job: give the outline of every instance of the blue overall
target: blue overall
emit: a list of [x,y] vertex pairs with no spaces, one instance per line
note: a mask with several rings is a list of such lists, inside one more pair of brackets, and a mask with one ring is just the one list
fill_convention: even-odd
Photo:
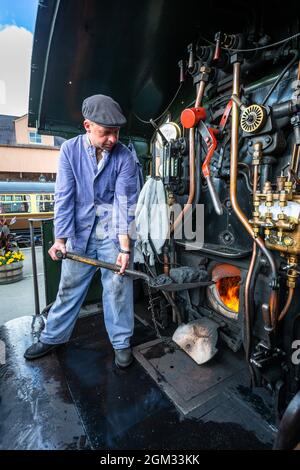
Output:
[[[96,269],[96,267],[66,259],[62,263],[61,278],[57,298],[49,313],[45,328],[40,337],[41,342],[48,344],[55,344],[67,342],[70,337],[90,283]],[[133,281],[129,277],[116,274],[112,271],[101,268],[101,279],[103,291],[102,300],[105,326],[114,349],[120,349],[127,348],[130,344],[130,338],[133,334],[134,320],[133,295]],[[113,240],[109,237],[97,239],[96,229],[98,222],[97,217],[87,245],[86,256],[115,264],[118,254],[118,250]],[[131,255],[130,268],[133,264]],[[70,245],[67,241],[67,251]]]
[[[84,135],[65,141],[61,149],[55,194],[55,238],[67,238],[67,251],[73,251],[95,259],[115,263],[119,252],[118,234],[130,234],[129,227],[132,222],[134,211],[127,210],[136,203],[141,186],[140,167],[136,156],[120,143],[117,143],[112,152],[104,156],[102,166],[97,167],[95,149]],[[70,337],[90,283],[97,268],[67,259],[62,261],[61,279],[56,300],[49,312],[45,327],[39,339],[47,344],[57,344],[67,342]],[[103,290],[102,299],[105,325],[112,345],[115,349],[128,348],[133,332],[134,322],[133,297],[133,281],[128,277],[119,275],[107,269],[101,269],[101,279]],[[108,227],[105,215],[111,211],[101,213],[101,207],[109,207],[118,208],[117,213],[126,214],[116,218],[113,226]],[[133,267],[133,252],[128,266]],[[125,207],[123,200],[125,195],[126,199]]]

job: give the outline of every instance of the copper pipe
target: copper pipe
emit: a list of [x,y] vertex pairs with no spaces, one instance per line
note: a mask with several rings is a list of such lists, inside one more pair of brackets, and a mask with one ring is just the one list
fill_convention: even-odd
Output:
[[[291,167],[290,168],[295,171],[296,176],[298,172],[299,159],[300,153],[300,146],[297,146],[295,143],[294,145],[292,159]],[[300,61],[299,59],[298,64],[297,79],[299,82],[300,78]],[[289,173],[288,181],[290,181],[290,175]],[[296,158],[296,163],[295,161]]]
[[[230,199],[234,210],[237,216],[253,239],[254,237],[254,233],[252,228],[248,220],[242,211],[238,203],[237,198],[237,188],[238,166],[238,149],[239,127],[239,108],[236,101],[238,100],[233,100],[232,109],[231,143],[231,150],[230,177]],[[236,62],[233,66],[233,91],[232,95],[239,97],[240,79],[240,63]]]
[[288,311],[292,301],[293,296],[295,292],[295,289],[298,276],[298,272],[296,268],[298,261],[298,257],[296,256],[290,255],[292,256],[288,256],[287,263],[292,266],[291,267],[288,271],[287,276],[287,280],[288,294],[284,307],[281,312],[279,316],[278,321],[282,321],[283,317],[284,318]]
[[[173,224],[171,225],[170,230],[171,234],[175,230],[178,225],[182,220],[185,213],[190,209],[194,199],[195,193],[195,128],[191,128],[189,131],[189,194],[188,199],[183,209],[179,214]],[[199,84],[198,90],[195,103],[195,107],[201,106],[202,101],[204,93],[206,82],[201,80]]]
[[163,269],[164,275],[165,273],[168,277],[169,275],[169,258],[167,254],[164,254],[163,257]]
[[199,84],[198,90],[196,98],[195,105],[196,108],[201,106],[205,89],[206,82],[203,80],[201,80]]
[[257,190],[258,182],[258,166],[256,165],[254,166],[253,177],[253,199],[254,201],[254,197]]
[[246,355],[246,359],[249,363],[250,358],[251,342],[251,336],[250,313],[250,297],[249,299],[250,287],[254,268],[257,252],[257,246],[255,242],[253,242],[253,248],[252,255],[246,279],[245,286],[245,318],[246,340],[247,338],[245,349]]
[[274,290],[271,290],[270,296],[269,299],[270,315],[272,328],[275,330],[277,326],[278,320],[278,316],[279,298],[278,291]]
[[291,166],[291,167],[289,168],[294,169],[295,163],[296,154],[298,149],[297,145],[295,144],[294,143],[293,152]]
[[286,180],[291,181],[292,175],[293,171],[296,176],[297,174],[298,167],[299,161],[299,153],[300,147],[299,147],[295,144],[294,143],[293,150],[292,159],[290,167],[290,169],[288,172],[288,179]]
[[300,153],[300,146],[298,146],[298,149],[296,158],[296,162],[294,166],[294,171],[297,176],[298,172],[299,163]]
[[292,299],[294,294],[294,289],[293,287],[289,287],[288,296],[285,305],[280,314],[278,320],[279,322],[283,320],[283,319],[287,313],[291,304]]
[[[250,312],[250,289],[254,267],[257,253],[257,246],[255,242],[253,242],[253,246],[252,255],[246,279],[245,286],[245,318],[246,340],[245,350],[246,354],[246,359],[249,363],[250,358],[251,342],[251,335]],[[257,190],[258,180],[258,166],[256,165],[254,166],[253,183],[253,199]]]
[[288,173],[288,177],[287,181],[291,181],[292,180],[298,185],[300,185],[300,180],[296,175],[295,171],[293,169],[289,169],[287,173]]
[[[232,112],[231,141],[230,172],[230,198],[232,206],[238,218],[255,242],[263,252],[267,258],[272,271],[273,281],[277,280],[277,271],[273,256],[271,254],[266,248],[263,239],[260,237],[255,237],[255,235],[251,225],[239,205],[237,199],[237,187],[238,165],[238,149],[239,127],[239,108],[237,103],[233,99]],[[238,62],[233,63],[233,90],[232,94],[239,97],[240,81],[240,68],[241,64]],[[278,297],[278,292],[273,289],[270,296],[269,303],[271,312],[271,316],[275,321],[274,327],[276,326],[277,318],[277,311],[278,301],[276,301],[276,297]]]

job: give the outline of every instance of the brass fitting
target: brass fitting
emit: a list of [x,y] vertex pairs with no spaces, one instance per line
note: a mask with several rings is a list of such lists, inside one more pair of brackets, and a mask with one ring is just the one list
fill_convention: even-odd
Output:
[[290,289],[291,288],[295,289],[296,285],[296,281],[297,281],[298,274],[296,269],[292,268],[293,269],[289,269],[287,275],[287,285]]
[[260,204],[260,200],[258,196],[256,195],[255,195],[253,200],[254,210],[256,210]]
[[273,220],[273,216],[271,212],[267,212],[265,215],[265,219],[266,223],[274,225]]
[[281,229],[280,228],[277,232],[277,237],[280,244],[282,243],[283,234],[283,230]]
[[270,236],[271,232],[272,231],[268,228],[267,227],[264,231],[265,237],[269,238],[268,237]]
[[254,238],[257,238],[259,235],[260,228],[256,226],[253,227]]
[[206,66],[201,66],[200,69],[200,81],[202,81],[207,82],[209,79],[209,75],[211,71],[211,68]]
[[292,191],[293,186],[293,182],[291,181],[286,181],[284,184],[284,188],[286,192],[291,193]]
[[277,188],[278,192],[283,191],[284,189],[284,185],[287,179],[287,177],[285,176],[281,176],[277,177]]
[[270,181],[266,181],[264,185],[263,192],[265,194],[272,192],[272,186]]
[[167,193],[167,203],[170,207],[171,206],[176,202],[176,199],[174,193],[171,191]]
[[279,206],[281,207],[285,207],[287,204],[288,195],[287,194],[285,191],[281,191],[279,194]]
[[278,219],[275,224],[276,228],[277,228],[280,230],[293,231],[295,228],[295,224],[286,219],[286,220],[277,218]]
[[283,240],[284,245],[287,247],[289,247],[293,245],[294,243],[294,242],[293,238],[289,236],[285,236]]
[[260,142],[256,142],[254,145],[254,149],[253,156],[252,165],[260,165],[262,157],[262,143]]
[[287,260],[288,265],[294,265],[296,266],[298,262],[298,256],[294,255],[289,255],[287,259]]
[[200,67],[200,72],[203,73],[209,73],[211,72],[211,68],[207,66],[204,65]]

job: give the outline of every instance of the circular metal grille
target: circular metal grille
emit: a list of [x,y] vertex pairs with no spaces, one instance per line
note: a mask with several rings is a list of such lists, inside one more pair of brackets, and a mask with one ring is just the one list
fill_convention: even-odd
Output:
[[266,112],[263,107],[255,104],[249,106],[242,112],[240,122],[243,131],[249,133],[254,133],[261,129],[264,126],[266,118]]

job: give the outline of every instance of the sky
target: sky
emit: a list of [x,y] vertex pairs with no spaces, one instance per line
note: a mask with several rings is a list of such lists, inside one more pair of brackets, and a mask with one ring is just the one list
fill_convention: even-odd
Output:
[[28,105],[30,78],[30,68],[34,28],[38,4],[38,0],[0,0],[0,114],[22,116],[28,112]]

